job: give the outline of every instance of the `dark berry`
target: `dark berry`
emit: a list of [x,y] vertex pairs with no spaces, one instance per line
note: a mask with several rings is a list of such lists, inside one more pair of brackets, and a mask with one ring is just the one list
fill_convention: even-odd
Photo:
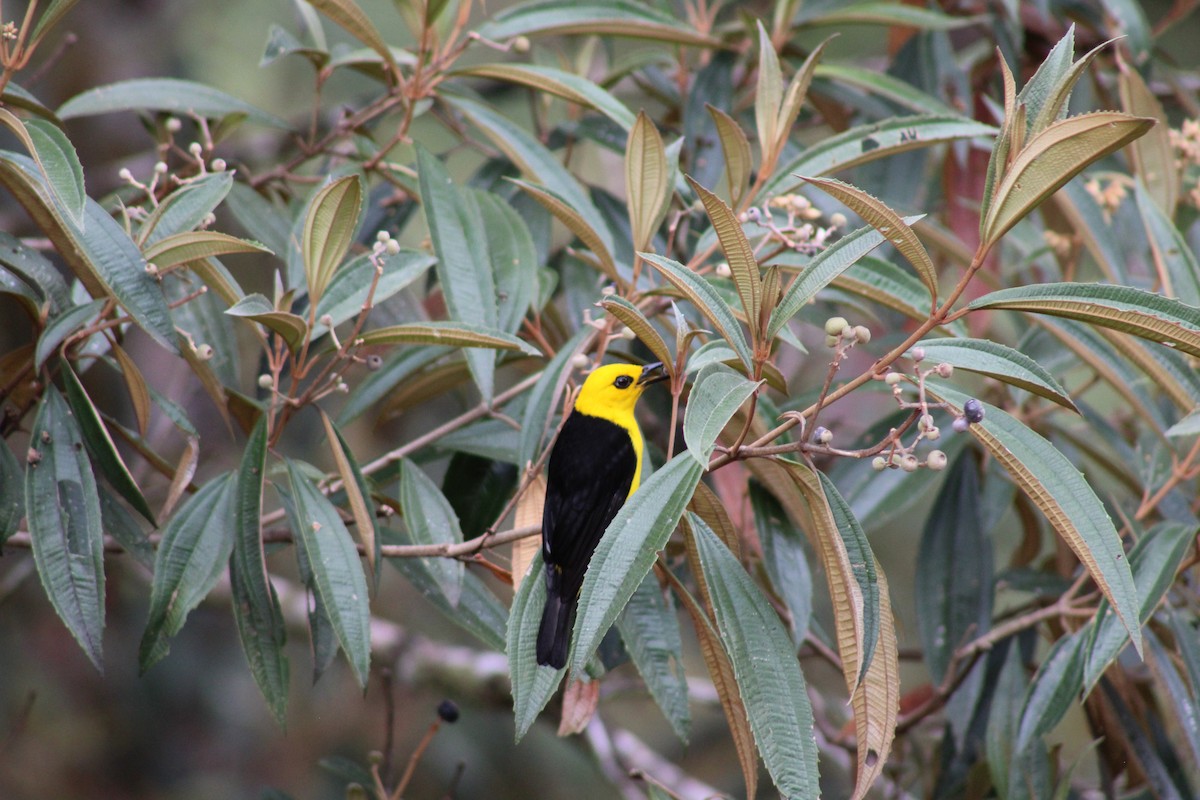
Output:
[[452,700],[443,700],[438,706],[437,713],[441,720],[453,724],[458,720],[460,711],[457,705]]
[[974,397],[966,401],[963,406],[963,412],[964,416],[969,423],[973,424],[981,422],[984,416],[984,409],[982,403]]

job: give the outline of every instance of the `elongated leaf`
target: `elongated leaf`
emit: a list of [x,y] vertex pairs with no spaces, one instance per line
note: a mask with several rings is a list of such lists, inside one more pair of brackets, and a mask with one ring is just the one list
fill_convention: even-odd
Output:
[[353,0],[310,0],[313,6],[337,23],[358,40],[380,55],[394,71],[398,68],[391,51],[378,30],[371,20]]
[[672,172],[661,135],[644,111],[639,113],[637,120],[630,132],[627,142],[625,164],[627,200],[630,222],[633,233],[633,246],[635,251],[647,250],[665,214],[668,199],[672,190]]
[[456,73],[516,83],[546,93],[554,95],[579,105],[591,108],[603,114],[627,131],[635,124],[635,115],[621,101],[604,89],[584,77],[552,67],[530,64],[506,63],[494,63],[469,67]]
[[[879,257],[866,256],[831,281],[833,286],[898,312],[912,319],[924,322],[928,317],[930,300],[928,290],[911,272]],[[959,320],[949,324],[946,329],[960,336],[966,336],[966,329]]]
[[78,0],[52,0],[41,13],[34,27],[30,40],[35,44],[65,17],[68,12],[77,4]]
[[9,233],[0,231],[0,264],[16,275],[36,291],[40,298],[49,304],[50,315],[60,314],[73,305],[70,292],[58,269],[44,256],[36,250],[23,244],[21,240]]
[[34,364],[36,369],[40,369],[66,339],[90,322],[94,321],[107,302],[100,299],[67,310],[48,324],[39,337],[34,355]]
[[82,226],[86,199],[83,170],[73,145],[58,125],[39,119],[31,119],[24,122],[34,149],[32,153],[44,171],[48,183],[63,210],[74,223]]
[[748,370],[753,361],[739,322],[729,307],[709,282],[677,261],[650,253],[641,253],[642,257],[659,272],[700,311],[732,348]]
[[147,433],[151,404],[150,390],[140,369],[132,358],[122,347],[113,342],[112,351],[122,376],[126,384],[139,431],[144,437]]
[[769,574],[775,591],[783,600],[789,612],[790,632],[796,650],[802,645],[807,635],[813,611],[812,576],[801,540],[803,536],[790,521],[778,500],[756,482],[751,482],[749,494],[757,533],[763,549],[763,565]]
[[29,463],[25,472],[25,510],[37,572],[51,604],[97,670],[103,671],[102,636],[105,622],[103,544],[100,506],[92,468],[82,450],[82,435],[66,404],[56,390],[49,388],[44,394],[31,431],[31,450],[37,451],[36,463]]
[[1051,283],[1004,289],[980,297],[970,304],[971,309],[1002,308],[1064,317],[1126,333],[1166,345],[1192,356],[1200,356],[1200,309],[1159,295],[1130,287],[1101,284]]
[[886,767],[894,739],[900,707],[899,656],[896,629],[886,576],[876,560],[874,566],[878,581],[880,594],[878,651],[872,659],[865,676],[851,698],[856,730],[857,768],[853,800],[861,800],[865,798],[877,778]]
[[154,576],[151,588],[149,617],[139,646],[139,669],[143,673],[168,654],[170,639],[182,629],[188,615],[212,590],[228,565],[234,542],[234,528],[213,521],[233,519],[234,478],[232,473],[225,473],[206,484],[181,507],[163,528],[155,559]]
[[742,405],[763,383],[752,381],[720,363],[715,363],[702,368],[696,379],[686,408],[683,431],[688,450],[701,466],[706,466],[720,434]]
[[778,117],[783,95],[782,75],[779,61],[772,42],[760,19],[757,23],[759,56],[758,73],[755,94],[755,124],[762,156],[764,163],[773,160],[778,139]]
[[885,237],[912,265],[936,302],[937,296],[937,276],[931,258],[911,227],[894,211],[881,201],[860,189],[833,179],[804,178],[807,182],[816,186],[845,204]]
[[0,444],[0,545],[18,530],[19,523],[25,515],[24,487],[25,481],[21,465],[7,444]]
[[1072,411],[1078,411],[1064,389],[1052,375],[1027,355],[999,343],[981,339],[957,339],[941,338],[923,340],[916,345],[925,348],[926,358],[930,364],[947,363],[957,368],[986,375],[1046,398]]
[[580,674],[600,642],[654,563],[657,551],[663,548],[679,520],[704,470],[691,456],[679,454],[650,477],[623,506],[607,529],[593,555],[580,592],[579,612],[574,627],[569,662],[573,673]]
[[1091,163],[1117,150],[1146,133],[1154,124],[1154,120],[1115,112],[1098,112],[1057,121],[1035,134],[1016,156],[997,187],[986,217],[981,221],[981,240],[988,246],[994,244],[1018,221]]
[[654,575],[647,575],[630,599],[616,623],[631,659],[645,682],[652,696],[679,739],[686,744],[691,722],[688,700],[686,677],[683,667],[681,634],[673,605],[660,589]]
[[612,295],[600,300],[599,305],[623,323],[636,334],[638,338],[653,354],[656,360],[664,364],[671,364],[674,360],[668,347],[658,331],[639,309],[627,300],[616,295]]
[[1146,135],[1135,142],[1131,149],[1134,172],[1139,178],[1158,208],[1168,216],[1172,216],[1179,199],[1181,171],[1176,167],[1174,149],[1170,140],[1170,133],[1166,115],[1162,106],[1137,70],[1119,59],[1120,73],[1118,81],[1123,110],[1132,115],[1155,119],[1158,123]]
[[[325,334],[329,328],[320,321],[328,313],[335,327],[355,317],[361,312],[369,294],[376,267],[365,254],[348,262],[336,273],[323,294],[317,308],[317,322],[310,335],[315,338]],[[383,255],[383,271],[378,280],[371,300],[377,306],[404,289],[423,275],[437,261],[432,255],[415,250],[401,250],[397,255]]]
[[[405,576],[421,594],[451,622],[471,634],[488,647],[497,651],[504,651],[506,644],[506,627],[508,623],[508,611],[479,577],[468,571],[464,574],[464,582],[458,604],[452,607],[441,590],[441,585],[429,569],[425,559],[413,558],[389,558],[389,563]],[[538,619],[542,609],[538,606]]]
[[[1007,471],[1017,485],[1035,504],[1084,565],[1114,608],[1134,642],[1136,651],[1141,655],[1141,638],[1137,612],[1137,597],[1131,572],[1119,535],[1095,493],[1072,463],[1048,441],[999,409],[983,402],[985,415],[982,422],[971,425],[969,429]],[[939,383],[929,389],[958,409],[969,398],[956,390]]]
[[146,249],[143,254],[147,261],[153,262],[160,270],[195,260],[236,253],[270,253],[271,251],[261,244],[214,231],[189,231],[168,236],[160,239]]
[[262,494],[267,444],[266,415],[259,420],[250,436],[235,481],[233,507],[234,544],[230,561],[230,581],[233,598],[233,610],[241,642],[253,675],[277,723],[284,725],[288,697],[289,663],[283,651],[286,638],[286,627],[275,591],[267,572],[261,532]]
[[779,111],[779,119],[776,129],[775,151],[777,159],[778,154],[783,152],[789,138],[803,102],[806,98],[817,66],[823,56],[825,48],[834,37],[831,35],[814,48],[810,52],[794,75],[788,86]]
[[520,214],[510,203],[491,193],[473,190],[481,218],[497,294],[497,326],[506,333],[516,333],[535,301],[538,263],[537,251],[531,234]]
[[33,162],[28,157],[0,150],[0,181],[17,199],[55,245],[59,254],[94,297],[111,295],[124,307],[143,330],[170,352],[178,353],[173,323],[159,284],[146,271],[140,252],[121,226],[107,214],[100,205],[89,199],[86,203],[82,225],[77,226],[59,212],[50,192]]
[[501,41],[520,36],[559,34],[612,35],[699,46],[718,46],[719,41],[688,28],[677,19],[650,6],[630,0],[593,0],[565,5],[555,0],[533,0],[503,10],[480,28],[478,34],[489,39]]
[[724,173],[729,194],[729,205],[733,208],[739,208],[748,188],[753,166],[749,142],[740,125],[726,113],[710,105],[705,105],[713,119],[721,145],[724,158]]
[[293,351],[299,350],[308,339],[308,326],[303,318],[293,313],[276,310],[267,298],[259,294],[249,294],[223,313],[252,320],[278,333]]
[[776,786],[784,797],[815,797],[819,794],[816,744],[813,734],[813,719],[804,679],[795,657],[791,641],[770,604],[739,563],[699,517],[693,515],[689,519],[721,638],[732,665],[758,749]]
[[[1147,623],[1174,580],[1178,569],[1189,547],[1195,540],[1196,526],[1176,523],[1163,523],[1156,526],[1140,539],[1128,555],[1139,600],[1139,623]],[[1105,601],[1087,628],[1087,641],[1084,647],[1082,684],[1085,692],[1090,692],[1108,667],[1117,657],[1128,641],[1126,632]]]
[[341,433],[322,408],[321,417],[327,440],[336,465],[357,531],[357,537],[362,544],[368,563],[368,572],[377,580],[379,567],[380,547],[379,535],[375,525],[374,508],[370,499],[370,489],[353,453]]
[[700,198],[711,221],[729,265],[733,281],[752,332],[752,339],[757,340],[762,299],[762,284],[758,264],[748,240],[736,215],[721,199],[688,177],[688,183]]
[[295,506],[294,533],[302,539],[314,579],[316,590],[327,613],[340,645],[350,663],[360,687],[365,688],[368,675],[370,655],[370,637],[367,587],[356,547],[337,510],[321,492],[302,475],[293,461],[287,460],[287,470]]
[[[198,177],[172,191],[150,214],[137,232],[137,239],[145,248],[167,237],[193,231],[202,225],[204,221],[230,193],[234,184],[232,172],[227,171]],[[240,187],[253,194],[251,189]],[[284,252],[273,248],[273,252]]]
[[1059,93],[1059,89],[1069,78],[1074,56],[1075,37],[1073,24],[1068,27],[1066,33],[1051,49],[1028,82],[1023,87],[1015,99],[1018,105],[1023,105],[1026,110],[1027,127],[1023,133],[1033,134],[1044,129],[1045,119],[1042,128],[1034,128],[1035,121],[1042,117],[1042,110]]
[[76,95],[58,108],[57,113],[62,120],[123,111],[158,111],[188,116],[193,115],[216,119],[232,115],[244,115],[248,119],[261,124],[285,130],[291,127],[287,122],[227,93],[196,82],[169,78],[146,78],[122,81],[91,89]]
[[[463,539],[458,520],[451,506],[435,483],[418,467],[406,458],[401,462],[400,483],[400,501],[406,527],[413,543],[429,545],[462,543]],[[464,564],[457,559],[439,558],[427,560],[427,564],[438,579],[441,589],[451,606],[457,606],[462,591]]]
[[439,344],[467,348],[484,348],[517,351],[532,356],[541,355],[539,351],[527,342],[509,334],[459,322],[426,322],[402,324],[364,332],[356,341],[363,345],[388,344]]
[[535,555],[515,594],[509,615],[507,634],[507,651],[514,706],[515,741],[519,742],[527,732],[562,680],[565,670],[539,666],[536,661],[536,641],[541,618],[547,595],[545,582],[542,578],[545,568],[540,551]]
[[[1074,52],[1066,52],[1066,65],[1070,67],[1054,74],[1054,84],[1046,86],[1048,90],[1040,109],[1036,109],[1029,96],[1031,89],[1040,76],[1036,74],[1022,91],[1021,96],[1027,103],[1028,134],[1032,135],[1045,129],[1049,124],[1064,117],[1067,110],[1067,105],[1072,91],[1094,58],[1114,40],[1099,44],[1074,63],[1069,62]],[[1073,33],[1069,33],[1060,43],[1069,42],[1073,37]],[[1050,64],[1054,57],[1052,53],[1043,66]]]
[[136,510],[152,524],[157,524],[154,515],[140,489],[121,457],[99,414],[68,361],[62,360],[61,373],[63,377],[68,401],[93,460],[110,484]]
[[992,547],[983,526],[978,468],[974,454],[969,450],[962,453],[947,470],[949,474],[927,518],[917,554],[917,569],[922,590],[916,593],[918,627],[926,660],[935,686],[941,683],[954,652],[964,644],[968,635],[977,636],[985,634],[990,626],[992,602]]
[[311,302],[317,304],[345,256],[355,236],[362,203],[362,190],[360,180],[357,175],[349,175],[331,182],[320,189],[310,203],[305,221],[301,243],[304,266]]
[[820,176],[900,153],[949,141],[995,136],[997,128],[956,115],[914,115],[891,118],[882,122],[852,128],[809,147],[792,160],[777,168],[759,193],[762,198],[783,194],[793,190],[803,182],[796,175]]
[[619,274],[611,252],[611,243],[606,243],[599,233],[580,212],[570,205],[566,200],[547,188],[511,178],[513,183],[531,196],[569,229],[592,253],[598,261],[601,271],[614,282],[621,283],[622,279]]
[[1086,637],[1076,633],[1059,639],[1046,657],[1032,681],[1026,697],[1015,744],[1015,751],[1019,753],[1025,751],[1033,740],[1050,731],[1062,718],[1078,696],[1084,660]]
[[927,8],[892,2],[852,2],[839,4],[802,15],[800,19],[808,24],[832,25],[863,24],[908,27],[933,31],[943,31],[976,24],[983,21],[983,17],[957,16]]
[[[487,250],[487,238],[478,235],[483,223],[476,201],[471,194],[459,191],[453,184],[443,164],[427,150],[417,146],[417,159],[423,207],[438,261],[436,266],[438,277],[449,311],[454,319],[495,329],[498,324],[498,312],[490,256]],[[493,391],[495,355],[484,351],[469,351],[466,355],[468,365],[485,402],[490,402]]]
[[1192,306],[1200,306],[1200,261],[1180,230],[1174,224],[1171,218],[1151,195],[1141,180],[1135,184],[1135,196],[1137,205],[1149,242],[1157,273],[1162,281],[1164,292]]
[[910,111],[921,114],[951,116],[956,115],[956,111],[939,98],[927,93],[900,79],[885,73],[849,64],[820,64],[815,67],[814,77],[828,81],[838,86],[852,86],[906,108]]

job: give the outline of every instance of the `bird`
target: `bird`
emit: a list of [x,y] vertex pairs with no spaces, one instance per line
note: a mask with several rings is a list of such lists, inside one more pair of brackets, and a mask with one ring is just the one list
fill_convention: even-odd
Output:
[[539,628],[536,649],[538,664],[560,669],[565,666],[570,637],[578,607],[579,593],[588,564],[607,526],[638,487],[644,464],[644,440],[633,411],[646,387],[669,377],[660,361],[641,367],[628,364],[612,364],[598,367],[588,375],[554,443],[549,460],[542,524],[542,548],[547,596]]

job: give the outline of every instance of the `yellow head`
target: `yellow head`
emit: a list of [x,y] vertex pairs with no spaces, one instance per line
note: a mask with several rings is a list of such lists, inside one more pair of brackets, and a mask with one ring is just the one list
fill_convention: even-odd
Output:
[[633,422],[633,411],[637,401],[647,386],[667,377],[661,363],[656,362],[643,367],[626,364],[612,364],[599,367],[588,375],[575,403],[575,409],[581,413],[610,420],[627,427]]

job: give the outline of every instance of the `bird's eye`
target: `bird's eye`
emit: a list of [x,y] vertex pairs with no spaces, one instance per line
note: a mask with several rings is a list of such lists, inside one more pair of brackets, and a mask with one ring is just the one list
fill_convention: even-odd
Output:
[[633,379],[627,375],[620,375],[615,379],[614,384],[618,389],[626,389],[633,383]]

